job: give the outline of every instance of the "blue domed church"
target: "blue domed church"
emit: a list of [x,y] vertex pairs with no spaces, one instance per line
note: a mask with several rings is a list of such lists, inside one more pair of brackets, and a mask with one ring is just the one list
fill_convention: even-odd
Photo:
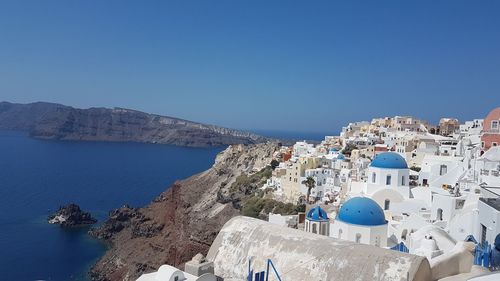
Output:
[[330,236],[336,238],[364,244],[372,245],[380,247],[387,247],[387,238],[388,224],[383,209],[373,200],[366,197],[354,197],[345,202],[341,207],[334,223],[331,228]]
[[364,194],[374,200],[383,210],[389,210],[391,203],[398,203],[410,198],[409,177],[409,169],[406,161],[400,154],[393,152],[384,152],[375,156],[369,167],[367,176],[368,176]]
[[330,221],[328,216],[326,212],[319,206],[315,206],[307,212],[304,229],[307,232],[329,236],[330,226]]

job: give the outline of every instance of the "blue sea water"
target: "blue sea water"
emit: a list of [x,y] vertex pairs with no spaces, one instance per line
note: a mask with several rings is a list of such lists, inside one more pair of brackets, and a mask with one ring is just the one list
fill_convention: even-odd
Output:
[[89,237],[86,233],[89,228],[66,229],[46,223],[46,217],[61,205],[73,202],[79,204],[83,210],[89,211],[102,222],[106,217],[108,211],[126,204],[136,207],[145,205],[177,179],[181,179],[206,169],[211,166],[217,153],[224,148],[199,149],[170,146],[129,143],[86,142],[72,142],[37,140],[17,132],[0,131],[0,280],[12,281],[47,280],[86,280],[86,273],[90,265],[104,253],[106,245]]

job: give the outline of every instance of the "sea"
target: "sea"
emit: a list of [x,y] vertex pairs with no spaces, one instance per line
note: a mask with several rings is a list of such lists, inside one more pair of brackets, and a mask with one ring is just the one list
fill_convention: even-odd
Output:
[[144,206],[178,179],[183,179],[211,167],[216,155],[225,148],[191,148],[161,145],[129,143],[54,141],[33,139],[20,132],[0,131],[0,280],[10,281],[49,280],[61,281],[74,280],[88,280],[87,272],[89,268],[106,250],[106,245],[92,238],[87,235],[88,227],[69,229],[47,223],[47,216],[57,210],[60,205],[76,202],[83,210],[91,212],[100,222],[105,220],[109,211],[125,204],[136,207]]
[[[47,217],[57,210],[59,206],[75,202],[85,211],[89,211],[101,223],[105,220],[109,211],[127,204],[134,207],[144,206],[178,179],[182,179],[207,169],[212,165],[217,154],[226,147],[204,148],[192,148],[164,145],[134,143],[59,141],[33,139],[23,132],[0,131],[0,280],[13,281],[49,280],[53,281],[88,280],[88,269],[105,253],[107,245],[88,236],[89,227],[65,228],[47,223]],[[322,136],[315,134],[288,133],[267,131],[262,134],[272,137],[287,137],[295,139],[312,139],[321,140]]]

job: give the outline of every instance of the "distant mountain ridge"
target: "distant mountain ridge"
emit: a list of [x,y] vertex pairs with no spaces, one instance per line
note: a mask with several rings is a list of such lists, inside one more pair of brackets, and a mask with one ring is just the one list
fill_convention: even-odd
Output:
[[252,144],[270,141],[271,139],[248,132],[194,122],[177,118],[146,113],[130,109],[118,108],[97,108],[81,109],[54,103],[38,102],[26,104],[21,104],[5,102],[0,102],[0,129],[24,131],[28,132],[31,137],[49,139],[70,140],[105,141],[128,142],[137,142],[167,144],[183,146],[202,147],[236,144]]

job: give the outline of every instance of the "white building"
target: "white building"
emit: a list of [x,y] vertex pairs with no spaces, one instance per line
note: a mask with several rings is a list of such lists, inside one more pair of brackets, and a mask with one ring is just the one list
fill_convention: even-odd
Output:
[[384,212],[376,202],[371,199],[364,197],[354,197],[343,204],[340,209],[337,217],[330,230],[330,236],[336,238],[364,244],[372,245],[380,247],[387,247],[387,239],[388,223],[385,217]]
[[385,152],[377,155],[370,165],[367,175],[368,179],[366,184],[365,193],[369,195],[369,197],[375,201],[385,210],[389,210],[391,202],[401,202],[405,199],[410,198],[409,177],[409,170],[405,159],[397,153],[391,152]]
[[339,176],[333,169],[325,168],[318,168],[314,169],[309,169],[305,170],[305,176],[301,178],[301,191],[303,194],[307,194],[307,187],[302,182],[309,177],[313,178],[315,182],[315,187],[311,191],[311,197],[314,197],[318,199],[322,198],[326,193],[330,193],[336,190],[335,186],[339,186],[340,182]]
[[[438,155],[425,155],[421,165],[421,169],[419,173],[419,184],[425,186],[430,185],[439,187],[443,184],[448,184],[453,186],[460,175],[461,176],[465,171],[465,169],[463,161],[463,157],[446,156]],[[447,178],[443,176],[450,174]]]
[[500,198],[481,198],[478,204],[479,214],[480,233],[478,238],[481,239],[477,242],[483,243],[487,240],[490,245],[493,245],[496,237],[500,232]]
[[460,125],[460,135],[463,136],[479,135],[483,129],[483,125],[484,119],[475,119],[471,121],[466,121],[465,123]]
[[315,149],[313,144],[310,144],[304,141],[300,142],[296,142],[293,146],[293,155],[297,157],[301,156],[302,155],[313,154],[315,153]]

